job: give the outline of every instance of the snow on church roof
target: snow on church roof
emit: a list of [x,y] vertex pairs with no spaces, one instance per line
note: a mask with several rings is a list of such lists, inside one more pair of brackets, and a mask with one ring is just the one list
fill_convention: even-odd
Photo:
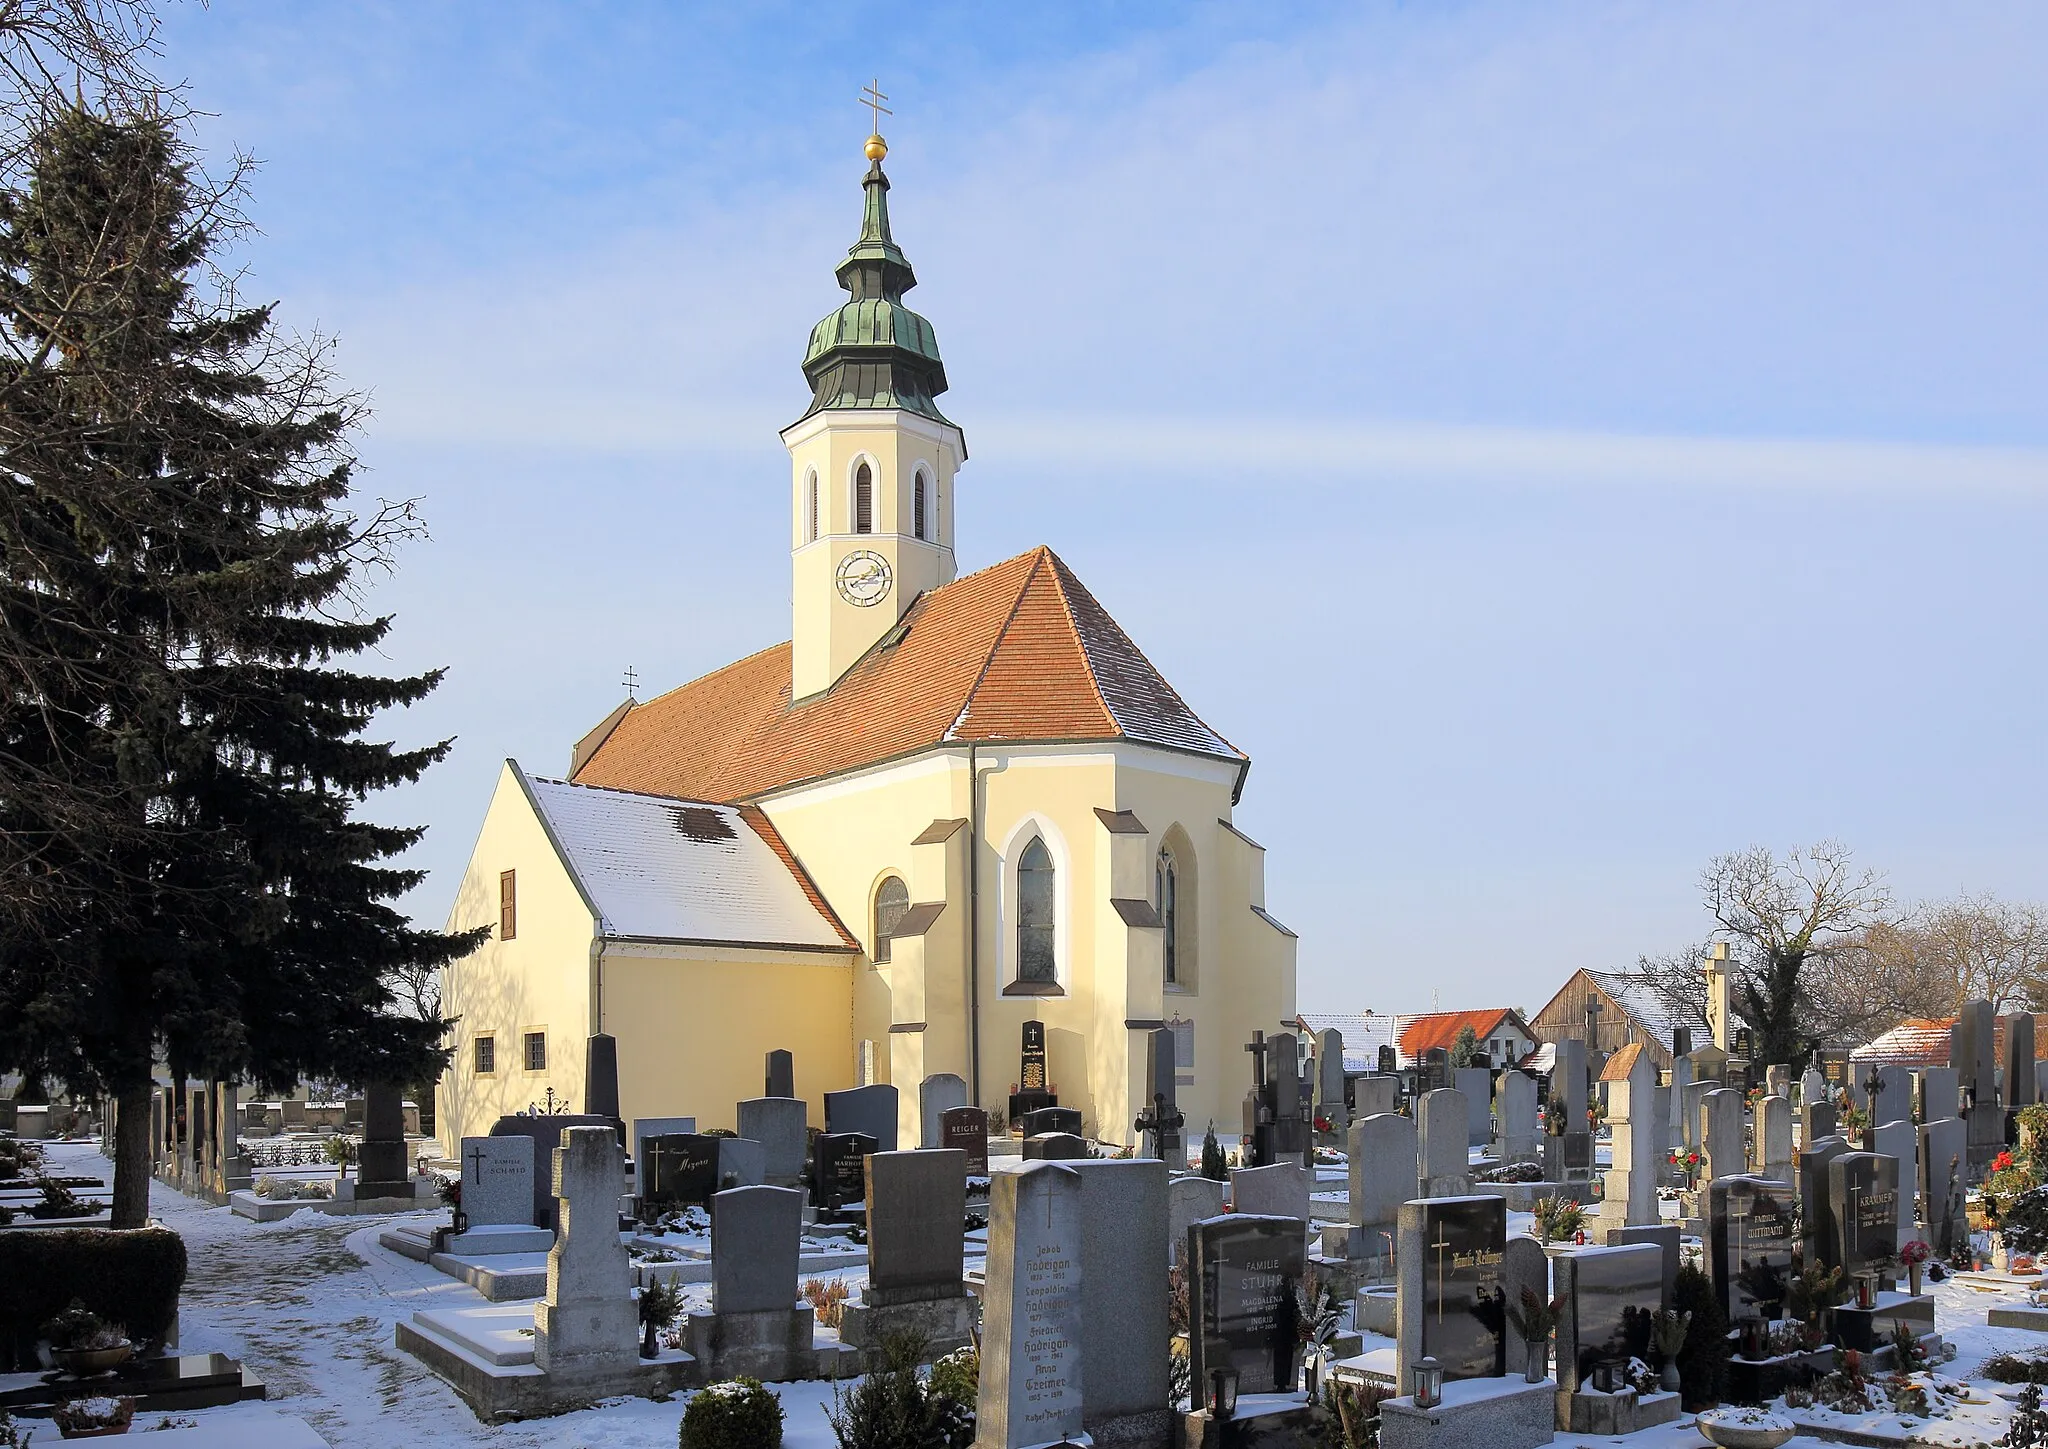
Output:
[[595,787],[529,776],[520,770],[519,779],[569,871],[599,919],[599,933],[607,938],[842,951],[858,949],[767,819],[757,810]]

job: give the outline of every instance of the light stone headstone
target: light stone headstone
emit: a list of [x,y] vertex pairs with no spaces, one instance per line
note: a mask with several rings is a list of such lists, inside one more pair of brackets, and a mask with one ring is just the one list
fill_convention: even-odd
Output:
[[1788,1097],[1768,1094],[1757,1102],[1755,1129],[1756,1141],[1754,1169],[1759,1175],[1774,1181],[1790,1183],[1794,1160],[1792,1107]]
[[1309,1221],[1312,1178],[1310,1170],[1288,1161],[1264,1167],[1232,1169],[1231,1174],[1231,1211],[1256,1215],[1299,1218],[1305,1224]]
[[638,1189],[642,1196],[652,1195],[654,1185],[649,1173],[649,1155],[646,1144],[649,1139],[661,1136],[696,1134],[696,1117],[663,1116],[634,1118],[631,1125],[634,1166]]
[[[1701,1148],[1700,1131],[1702,1105],[1708,1092],[1719,1089],[1719,1084],[1711,1080],[1701,1081],[1688,1081],[1680,1091],[1681,1119],[1681,1143],[1689,1152]],[[1685,1061],[1689,1070],[1691,1065],[1689,1059],[1680,1059]]]
[[1790,1096],[1790,1064],[1770,1064],[1765,1070],[1765,1095]]
[[1400,1206],[1411,1197],[1411,1184],[1418,1181],[1416,1128],[1413,1119],[1393,1113],[1379,1113],[1355,1121],[1347,1135],[1348,1159],[1347,1226],[1324,1230],[1324,1251],[1327,1256],[1342,1256],[1361,1268],[1368,1281],[1382,1281],[1390,1274]]
[[796,1303],[804,1194],[797,1189],[760,1185],[726,1189],[713,1195],[710,1204],[712,1252],[712,1311],[718,1314],[787,1311]]
[[1657,1070],[1647,1051],[1638,1051],[1626,1081],[1610,1082],[1611,1165],[1605,1179],[1605,1218],[1611,1222],[1618,1217],[1622,1225],[1654,1224],[1659,1218],[1657,1185],[1663,1154],[1658,1151],[1653,1097]]
[[1395,1112],[1399,1105],[1399,1080],[1396,1076],[1374,1076],[1354,1079],[1352,1083],[1353,1119],[1374,1114]]
[[1915,1226],[1915,1199],[1919,1190],[1920,1178],[1918,1170],[1918,1128],[1909,1121],[1891,1121],[1874,1129],[1875,1152],[1898,1160],[1897,1182],[1900,1194],[1899,1221],[1901,1246],[1918,1235]]
[[1168,1251],[1170,1263],[1179,1263],[1185,1258],[1188,1225],[1224,1214],[1225,1186],[1223,1182],[1194,1175],[1184,1175],[1172,1179],[1168,1185]]
[[1911,1072],[1904,1066],[1892,1065],[1879,1068],[1880,1089],[1872,1118],[1877,1126],[1911,1121],[1913,1106],[1913,1085]]
[[472,1227],[520,1225],[531,1226],[533,1213],[534,1144],[526,1137],[464,1137],[460,1143],[461,1206]]
[[1160,1159],[1089,1159],[1073,1165],[1081,1180],[1082,1377],[1086,1387],[1082,1427],[1100,1444],[1127,1442],[1137,1435],[1156,1443],[1168,1432],[1171,1416],[1167,1410],[1170,1328],[1166,1235],[1169,1219],[1168,1168]]
[[580,1124],[567,1128],[552,1158],[552,1189],[556,1200],[557,1238],[548,1256],[546,1296],[535,1308],[533,1362],[543,1373],[574,1373],[580,1369],[600,1370],[637,1359],[638,1312],[631,1295],[632,1268],[618,1230],[618,1207],[625,1159],[613,1128]]
[[1489,1068],[1467,1067],[1455,1069],[1453,1076],[1453,1087],[1465,1094],[1468,1116],[1468,1147],[1483,1147],[1493,1141],[1492,1116],[1493,1074]]
[[1818,1101],[1832,1100],[1824,1076],[1816,1067],[1808,1066],[1800,1077],[1800,1088],[1799,1105],[1802,1107]]
[[870,1084],[842,1091],[825,1093],[825,1131],[832,1134],[861,1133],[874,1138],[880,1151],[892,1151],[898,1149],[898,1092],[891,1084]]
[[932,1149],[943,1147],[942,1119],[945,1111],[968,1104],[966,1082],[959,1076],[950,1072],[926,1076],[920,1085],[921,1148]]
[[992,1178],[975,1449],[1019,1449],[1071,1440],[1083,1430],[1083,1314],[1081,1182],[1079,1170],[1060,1163],[1042,1162]]
[[808,1141],[808,1103],[800,1098],[775,1096],[742,1100],[737,1105],[740,1138],[760,1142],[763,1154],[762,1171],[764,1183],[781,1186],[798,1186],[801,1182]]
[[1522,1071],[1508,1069],[1501,1072],[1496,1087],[1496,1110],[1499,1120],[1501,1139],[1500,1159],[1504,1163],[1529,1162],[1539,1159],[1537,1111],[1537,1087],[1534,1079]]
[[1345,1074],[1343,1040],[1341,1032],[1335,1029],[1326,1029],[1316,1034],[1316,1054],[1318,1113],[1329,1122],[1332,1131],[1340,1134],[1348,1130],[1349,1114],[1345,1098]]
[[1667,1107],[1667,1151],[1691,1146],[1693,1128],[1688,1126],[1687,1106],[1691,1105],[1686,1094],[1693,1083],[1693,1068],[1689,1057],[1679,1055],[1674,1058],[1668,1090],[1669,1100]]
[[1700,1134],[1707,1178],[1742,1176],[1747,1168],[1744,1145],[1744,1097],[1740,1091],[1732,1088],[1717,1088],[1708,1092],[1701,1100]]
[[1442,1088],[1424,1094],[1418,1101],[1416,1114],[1419,1163],[1419,1197],[1462,1197],[1470,1189],[1469,1114],[1465,1094],[1453,1088]]

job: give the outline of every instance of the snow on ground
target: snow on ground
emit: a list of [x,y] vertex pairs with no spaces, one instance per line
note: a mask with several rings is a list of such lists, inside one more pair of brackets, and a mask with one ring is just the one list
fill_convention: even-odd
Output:
[[[445,1383],[394,1345],[394,1326],[420,1308],[478,1306],[485,1302],[473,1289],[375,1244],[389,1217],[338,1217],[307,1210],[275,1223],[257,1224],[153,1182],[150,1210],[185,1238],[191,1262],[180,1315],[182,1353],[223,1352],[238,1358],[267,1382],[270,1405],[305,1420],[336,1448],[489,1444],[515,1449],[674,1449],[684,1401],[621,1400],[596,1409],[513,1425],[485,1427]],[[785,1443],[791,1449],[835,1449],[823,1409],[833,1401],[830,1384],[777,1385],[786,1411]],[[90,1146],[51,1144],[51,1158],[68,1172],[111,1177],[111,1166]],[[153,1429],[166,1416],[179,1426],[224,1423],[249,1411],[241,1407],[138,1417],[135,1430]],[[708,1307],[708,1284],[692,1293],[699,1310]],[[859,1282],[861,1269],[831,1274]]]

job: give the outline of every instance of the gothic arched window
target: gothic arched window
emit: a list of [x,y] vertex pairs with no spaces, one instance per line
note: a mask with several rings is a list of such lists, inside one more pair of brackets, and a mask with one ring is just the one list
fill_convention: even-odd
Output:
[[927,483],[923,472],[918,472],[914,478],[913,501],[913,526],[914,536],[921,540],[927,537],[926,521],[927,517]]
[[873,533],[873,478],[870,466],[864,462],[857,467],[855,479],[854,500],[854,531],[859,534]]
[[1155,882],[1158,911],[1163,929],[1162,936],[1164,982],[1170,986],[1179,982],[1178,901],[1177,865],[1170,850],[1162,847],[1157,856],[1155,866]]
[[807,475],[806,482],[805,515],[806,519],[805,542],[815,542],[819,536],[819,495],[817,475],[814,470]]
[[872,959],[875,964],[885,964],[891,960],[891,938],[907,909],[909,903],[907,887],[901,878],[893,875],[884,880],[876,892],[874,904],[874,931]]
[[1017,900],[1017,977],[1018,981],[1051,984],[1056,981],[1055,956],[1055,920],[1056,874],[1053,860],[1042,838],[1033,838],[1019,857]]

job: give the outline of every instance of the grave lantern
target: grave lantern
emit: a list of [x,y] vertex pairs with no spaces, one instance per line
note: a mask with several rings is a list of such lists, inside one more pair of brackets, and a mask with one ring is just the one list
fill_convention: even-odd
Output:
[[1432,1355],[1425,1355],[1413,1368],[1413,1403],[1419,1410],[1437,1407],[1442,1401],[1443,1372],[1439,1361]]
[[1876,1278],[1868,1272],[1859,1274],[1856,1280],[1857,1306],[1861,1311],[1875,1308]]
[[1594,1365],[1593,1376],[1593,1386],[1596,1392],[1604,1394],[1613,1394],[1616,1390],[1616,1374],[1614,1362],[1610,1359],[1601,1359]]
[[1239,1369],[1227,1366],[1220,1366],[1211,1370],[1209,1378],[1208,1412],[1213,1420],[1228,1420],[1234,1417],[1240,1377]]

